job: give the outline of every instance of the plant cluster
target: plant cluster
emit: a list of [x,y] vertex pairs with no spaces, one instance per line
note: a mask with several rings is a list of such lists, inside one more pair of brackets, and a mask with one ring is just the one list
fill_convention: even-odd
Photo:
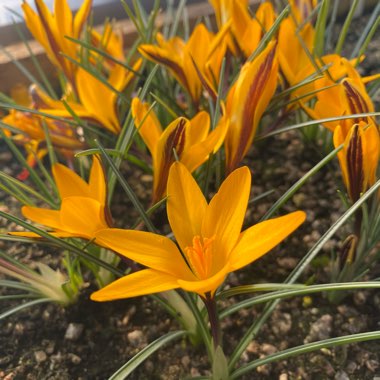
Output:
[[[210,359],[210,376],[214,379],[236,379],[263,364],[326,347],[379,338],[380,331],[344,336],[291,348],[241,366],[239,362],[242,353],[281,300],[287,297],[325,291],[331,303],[339,303],[348,290],[380,287],[370,272],[379,258],[380,216],[378,168],[380,139],[373,98],[380,86],[380,75],[362,76],[358,68],[365,58],[364,53],[379,23],[379,6],[350,57],[341,54],[358,1],[354,0],[336,42],[332,36],[337,14],[337,2],[309,0],[282,2],[264,1],[253,12],[247,0],[210,0],[214,13],[191,28],[184,1],[165,12],[172,17],[159,27],[160,2],[156,0],[149,15],[137,0],[132,9],[124,2],[125,11],[138,33],[135,43],[126,50],[122,35],[113,22],[107,21],[101,30],[91,25],[92,0],[84,0],[74,17],[66,0],[55,0],[53,12],[49,10],[43,0],[35,0],[33,8],[27,1],[22,4],[23,18],[32,35],[43,47],[55,70],[56,84],[47,77],[34,56],[35,72],[30,72],[18,62],[14,61],[33,84],[1,96],[1,137],[20,164],[20,172],[14,176],[0,170],[0,188],[20,201],[22,218],[0,211],[1,216],[23,228],[2,233],[1,238],[19,244],[42,244],[61,256],[61,267],[55,269],[37,262],[38,271],[31,269],[6,252],[0,252],[0,273],[13,278],[0,280],[1,287],[23,291],[1,297],[31,299],[2,313],[1,318],[41,302],[57,302],[64,306],[74,302],[88,281],[95,290],[90,297],[95,302],[150,295],[178,322],[182,329],[168,334],[151,343],[112,377],[122,379],[155,351],[172,340],[181,338],[193,344],[202,344]],[[344,212],[302,259],[284,283],[276,284],[251,284],[224,288],[228,275],[258,260],[303,224],[307,215],[301,210],[285,214],[280,210],[309,178],[334,159],[340,168],[343,187],[340,192]],[[292,130],[298,130],[305,144],[318,151],[324,158],[274,203],[258,223],[243,230],[246,209],[250,207],[251,171],[249,155],[256,142]],[[252,323],[228,358],[224,353],[220,320],[259,303],[266,303],[261,317]],[[297,282],[325,243],[338,232],[343,244],[332,256],[330,263],[331,283],[304,284]],[[133,190],[125,171],[126,166],[152,174],[151,202],[146,206]],[[115,220],[111,214],[116,193],[122,189],[139,215],[135,220]],[[220,300],[242,294],[248,295],[243,301],[223,309]],[[168,235],[163,232],[168,223],[171,231]]]

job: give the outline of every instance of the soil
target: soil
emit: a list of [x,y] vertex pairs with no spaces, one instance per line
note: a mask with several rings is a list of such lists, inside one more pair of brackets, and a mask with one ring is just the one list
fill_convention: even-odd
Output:
[[[87,380],[106,379],[146,345],[161,336],[180,327],[155,301],[147,297],[104,303],[91,302],[88,295],[96,288],[90,284],[82,292],[77,303],[66,308],[53,304],[41,304],[22,311],[1,321],[0,336],[0,379],[13,380]],[[282,301],[243,354],[239,365],[281,350],[316,340],[368,331],[379,330],[380,296],[377,291],[359,291],[348,294],[339,305],[333,305],[321,294],[290,299]],[[300,209],[307,211],[306,223],[283,243],[254,264],[229,276],[225,286],[258,283],[281,283],[304,255],[343,212],[337,190],[341,181],[337,162],[335,161],[312,177],[283,208],[282,213]],[[312,145],[305,143],[300,134],[292,131],[256,143],[245,163],[251,168],[253,175],[252,197],[274,189],[270,195],[250,205],[246,218],[246,227],[259,221],[272,204],[296,181],[321,159],[321,155]],[[331,349],[326,349],[260,367],[243,379],[298,379],[373,380],[380,376],[380,341],[374,341]],[[169,344],[152,356],[135,370],[129,379],[180,379],[200,375],[208,375],[210,366],[202,346],[195,347],[185,340],[179,340]],[[222,324],[225,353],[230,354],[246,330],[261,313],[262,306],[242,310],[233,317],[224,319]],[[59,265],[60,253],[37,245],[20,245],[0,240],[0,247],[24,262],[43,261],[54,267]],[[345,236],[344,227],[337,236],[328,242],[300,279],[300,283],[329,282],[329,260],[331,252]],[[135,187],[141,200],[148,204],[152,177],[126,165],[125,175]],[[120,225],[128,226],[128,220],[135,220],[137,216],[121,190],[116,194],[113,215]],[[18,213],[19,205],[13,198],[5,197],[1,200],[1,210],[13,213]],[[17,173],[18,168],[7,151],[1,151],[0,156],[1,162],[6,163],[10,173]],[[379,278],[380,265],[370,271],[370,278]],[[20,302],[1,302],[1,310],[5,310]],[[223,302],[223,308],[243,298],[233,297]],[[1,228],[5,231],[16,228],[1,220]],[[155,218],[156,223],[164,216]],[[367,67],[368,74],[373,68]]]

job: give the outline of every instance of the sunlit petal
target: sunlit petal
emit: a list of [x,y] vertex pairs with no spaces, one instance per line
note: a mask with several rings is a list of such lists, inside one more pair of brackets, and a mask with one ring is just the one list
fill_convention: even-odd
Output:
[[117,280],[105,287],[91,294],[91,299],[95,301],[107,301],[124,298],[134,297],[149,294],[151,294],[177,288],[179,287],[178,282],[176,277],[151,269],[144,270],[128,275]]
[[72,170],[65,166],[58,163],[52,166],[52,170],[53,176],[59,192],[61,199],[72,196],[90,196],[89,187],[87,183],[78,175]]
[[167,211],[170,224],[178,243],[182,249],[192,245],[192,240],[194,236],[201,235],[201,230],[202,222],[207,207],[207,203],[201,191],[196,182],[190,173],[182,164],[175,162],[171,167],[169,176],[167,193],[168,197],[167,204]]
[[21,210],[24,217],[36,223],[55,229],[62,229],[62,224],[61,226],[59,215],[60,217],[59,211],[40,208],[28,206],[23,206]]
[[107,184],[103,167],[99,157],[94,156],[90,174],[88,189],[89,187],[89,193],[90,197],[97,200],[97,201],[105,206],[106,200]]
[[243,167],[236,170],[227,177],[216,194],[211,201],[205,215],[202,228],[202,236],[209,238],[215,236],[214,247],[214,252],[218,253],[220,263],[224,263],[228,255],[238,240],[243,223],[250,193],[251,179],[250,171],[247,167]]
[[304,222],[306,216],[304,212],[297,211],[287,215],[262,222],[249,228],[242,233],[238,243],[231,254],[229,260],[232,270],[237,270],[258,259],[278,244],[283,240]]
[[93,199],[85,197],[71,197],[63,199],[60,212],[61,229],[67,231],[72,232],[80,236],[91,239],[97,231],[108,228],[105,218],[104,209],[104,205]]
[[192,278],[191,272],[182,257],[175,243],[163,236],[147,232],[130,230],[114,229],[107,229],[98,232],[96,235],[96,242],[109,248],[121,254],[126,257],[150,268],[175,276],[186,278]]

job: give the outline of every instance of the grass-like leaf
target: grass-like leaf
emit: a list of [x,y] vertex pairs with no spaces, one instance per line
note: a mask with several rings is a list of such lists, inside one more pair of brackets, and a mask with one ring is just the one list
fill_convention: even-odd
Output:
[[169,332],[169,333],[157,339],[151,343],[143,349],[132,358],[107,380],[123,380],[127,378],[136,368],[158,350],[165,345],[170,342],[183,337],[187,335],[187,331],[181,330],[179,331]]

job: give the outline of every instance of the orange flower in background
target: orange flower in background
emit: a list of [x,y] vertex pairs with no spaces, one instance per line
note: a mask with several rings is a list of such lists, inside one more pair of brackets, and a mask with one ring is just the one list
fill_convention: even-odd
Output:
[[[2,118],[3,128],[4,133],[19,145],[23,145],[27,153],[27,161],[30,166],[34,167],[36,163],[36,158],[42,159],[48,153],[46,145],[46,139],[44,125],[48,132],[53,146],[58,152],[68,158],[72,158],[74,152],[84,148],[85,144],[80,138],[75,127],[67,123],[60,121],[42,117],[37,114],[30,112],[22,112],[11,108],[8,115]],[[29,108],[33,111],[38,107],[34,102],[31,95],[34,91],[32,85],[30,93],[27,88],[23,86],[19,86],[11,92],[13,98],[18,105]],[[27,169],[20,177],[23,178],[28,175]],[[12,126],[13,130],[7,129]]]
[[214,9],[217,22],[219,29],[221,29],[230,19],[231,18],[234,7],[238,4],[246,8],[248,7],[248,0],[209,0],[209,2],[212,6]]
[[[26,206],[22,207],[22,213],[24,217],[34,222],[47,227],[52,230],[51,234],[60,237],[79,237],[91,240],[94,238],[96,231],[110,227],[108,211],[106,205],[106,182],[102,166],[99,159],[94,157],[92,166],[88,183],[73,171],[61,164],[54,164],[52,170],[53,176],[58,189],[61,200],[61,205],[59,210],[54,210],[36,207]],[[11,232],[12,235],[32,237],[39,237],[39,235],[31,232]]]
[[99,231],[96,235],[97,242],[149,268],[119,279],[91,295],[91,299],[97,301],[105,301],[154,293],[179,288],[196,293],[205,298],[207,293],[213,297],[217,289],[224,281],[228,273],[238,270],[258,259],[278,244],[303,223],[305,216],[304,212],[298,211],[257,224],[241,232],[250,192],[251,176],[248,167],[240,168],[229,175],[208,205],[196,182],[183,164],[175,162],[170,170],[167,191],[168,195],[167,210],[169,221],[178,245],[166,237],[148,232],[114,229]]
[[292,18],[289,17],[282,21],[279,29],[278,42],[278,58],[281,70],[290,86],[294,86],[295,85],[317,70],[312,64],[308,52],[312,55],[315,34],[315,30],[310,23],[306,23],[297,35],[297,27]]
[[[94,122],[111,132],[115,134],[119,133],[121,129],[118,113],[118,104],[119,95],[84,69],[79,67],[75,75],[75,80],[78,97],[78,101],[71,100],[68,96],[67,104],[76,115],[80,118]],[[35,88],[36,96],[40,105],[39,110],[50,115],[68,118],[72,118],[72,115],[61,101],[52,99],[46,94],[37,88]],[[115,65],[111,70],[108,80],[110,86],[119,92],[123,91],[128,84],[135,78],[133,72],[119,65]],[[142,61],[140,58],[133,66],[133,71],[138,71],[141,66]]]
[[209,0],[215,11],[218,27],[220,29],[228,23],[231,23],[227,40],[228,46],[230,50],[235,56],[242,55],[247,58],[253,53],[258,46],[261,39],[265,33],[273,24],[276,17],[272,4],[268,1],[261,3],[258,8],[253,18],[248,7],[248,0]]
[[247,153],[252,144],[260,120],[277,87],[278,66],[276,48],[275,42],[271,42],[252,62],[247,62],[243,67],[235,84],[231,89],[228,95],[227,102],[227,116],[230,120],[230,124],[225,141],[226,163],[226,169],[228,173],[235,169],[239,164]]
[[263,36],[270,28],[273,24],[276,18],[276,15],[272,4],[269,1],[261,3],[256,12],[254,17],[252,17],[247,7],[242,2],[235,2],[232,11],[232,19],[231,32],[233,36],[233,40],[238,47],[238,50],[243,53],[244,58],[248,58],[256,50]]
[[[15,142],[25,146],[28,156],[27,161],[32,167],[35,160],[35,156],[41,158],[47,153],[46,144],[46,137],[42,123],[45,123],[53,146],[61,153],[67,156],[72,156],[74,152],[85,147],[85,143],[79,139],[79,137],[74,128],[70,125],[60,121],[43,118],[35,114],[13,110],[11,110],[9,114],[1,120],[2,122],[20,131],[20,133],[15,133],[12,137]],[[7,135],[11,135],[8,130]]]
[[191,173],[207,160],[210,154],[216,152],[222,144],[228,128],[228,120],[223,116],[214,131],[210,131],[210,116],[204,111],[198,113],[190,120],[183,117],[179,117],[172,122],[163,130],[160,123],[153,110],[149,110],[149,104],[141,102],[138,98],[134,98],[132,102],[132,114],[140,135],[144,141],[152,156],[153,164],[153,202],[157,202],[165,196],[170,165],[175,161],[177,156],[178,160],[184,164]]
[[300,24],[309,18],[312,12],[317,5],[318,4],[318,0],[289,0],[289,4],[291,8],[291,12],[292,12],[298,24]]
[[[365,88],[365,82],[375,79],[380,75],[364,78],[363,79],[350,62],[342,58],[342,61],[345,66],[345,70],[348,77],[336,84],[327,76],[315,82],[314,86],[316,90],[319,90],[316,96],[317,100],[313,108],[303,105],[304,110],[315,120],[332,117],[337,117],[347,115],[374,112],[374,106]],[[333,122],[324,123],[324,126],[334,132],[337,125],[340,125],[344,136],[346,136],[354,123],[358,123],[363,120],[366,123],[376,123],[374,119],[370,117],[340,120]],[[334,84],[335,87],[325,88]]]
[[368,126],[365,122],[361,121],[351,127],[346,135],[340,125],[335,128],[334,135],[334,146],[337,147],[344,143],[343,149],[338,152],[338,157],[344,182],[350,198],[354,204],[366,190],[376,182],[376,173],[379,160],[380,144],[380,140],[379,131],[376,125],[372,124]]
[[166,41],[159,32],[156,37],[158,45],[143,44],[139,46],[139,52],[147,59],[165,66],[180,84],[189,94],[197,109],[202,92],[202,84],[215,94],[218,86],[221,65],[226,49],[225,37],[229,26],[227,25],[215,35],[207,30],[204,24],[198,24],[194,29],[187,43],[179,37],[174,37]]
[[85,0],[74,17],[66,0],[54,0],[54,12],[51,13],[43,0],[35,0],[35,4],[37,9],[37,14],[25,0],[22,5],[26,25],[34,37],[44,48],[51,62],[63,72],[68,80],[73,84],[77,66],[62,56],[62,53],[74,59],[77,59],[78,45],[64,37],[67,36],[75,39],[79,38],[90,12],[92,4],[92,0]]

